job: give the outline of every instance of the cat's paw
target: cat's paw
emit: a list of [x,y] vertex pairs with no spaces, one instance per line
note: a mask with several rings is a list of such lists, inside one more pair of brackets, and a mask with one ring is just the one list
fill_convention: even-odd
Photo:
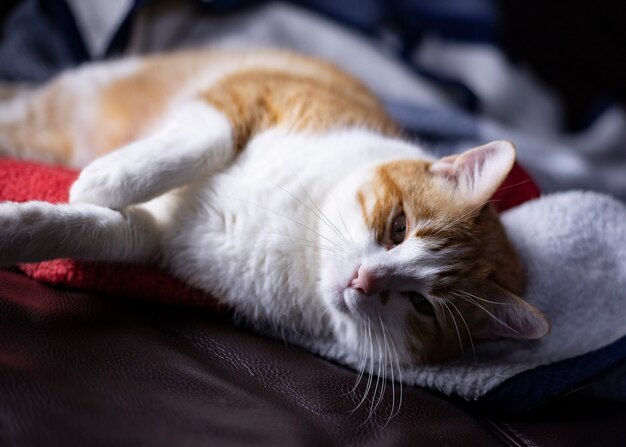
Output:
[[128,189],[132,187],[128,179],[128,175],[123,168],[118,165],[110,165],[107,163],[101,163],[105,160],[97,160],[85,168],[81,173],[70,189],[69,200],[70,203],[87,203],[113,209],[121,209],[131,204]]
[[0,266],[10,266],[22,261],[24,252],[29,250],[30,246],[37,244],[39,240],[37,236],[41,231],[46,229],[46,220],[49,204],[42,202],[28,202],[24,203],[4,202],[0,204]]
[[10,202],[0,203],[0,267],[10,266],[16,264],[15,247],[13,242],[16,236],[15,231],[17,218],[16,211],[16,204]]

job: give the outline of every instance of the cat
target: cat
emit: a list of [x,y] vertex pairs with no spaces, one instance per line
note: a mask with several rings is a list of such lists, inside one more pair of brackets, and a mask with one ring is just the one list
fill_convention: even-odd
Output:
[[396,364],[398,369],[454,359],[473,341],[503,337],[537,339],[549,332],[549,323],[539,311],[520,297],[524,288],[524,271],[489,199],[513,167],[516,151],[511,143],[499,140],[440,160],[409,140],[387,115],[379,102],[360,82],[327,62],[283,51],[227,52],[212,50],[187,51],[93,63],[64,73],[45,85],[18,95],[0,105],[0,150],[7,156],[29,158],[83,169],[70,191],[69,205],[38,202],[0,204],[0,266],[61,257],[158,264],[177,278],[216,297],[258,330],[292,339],[305,338],[313,351],[317,340],[334,343],[333,358],[359,370],[368,362],[370,372]]

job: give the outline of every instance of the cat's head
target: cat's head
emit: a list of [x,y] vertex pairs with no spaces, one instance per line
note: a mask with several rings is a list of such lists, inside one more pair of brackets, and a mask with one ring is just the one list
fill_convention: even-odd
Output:
[[513,167],[515,152],[511,143],[499,141],[432,162],[419,159],[394,161],[367,168],[348,178],[334,190],[332,202],[325,205],[324,212],[334,224],[323,226],[327,238],[338,242],[334,249],[323,252],[320,286],[322,296],[332,318],[335,332],[348,345],[363,351],[363,357],[377,345],[392,345],[401,364],[431,363],[457,357],[473,340],[504,337],[533,339],[541,337],[549,331],[549,323],[539,311],[519,297],[524,287],[523,269],[489,200]]

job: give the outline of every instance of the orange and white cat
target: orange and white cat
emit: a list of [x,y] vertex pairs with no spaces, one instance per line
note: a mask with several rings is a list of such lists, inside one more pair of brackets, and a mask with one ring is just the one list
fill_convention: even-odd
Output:
[[402,367],[454,358],[471,340],[498,337],[539,338],[548,332],[549,324],[539,311],[518,297],[524,286],[523,270],[489,201],[513,165],[515,153],[511,143],[499,141],[438,160],[405,138],[364,86],[328,63],[284,52],[230,53],[200,50],[93,64],[65,73],[46,85],[0,105],[0,149],[9,156],[26,157],[84,168],[71,189],[69,205],[37,202],[0,204],[0,265],[62,257],[161,264],[170,273],[216,297],[262,331],[334,342],[333,358],[356,367]]

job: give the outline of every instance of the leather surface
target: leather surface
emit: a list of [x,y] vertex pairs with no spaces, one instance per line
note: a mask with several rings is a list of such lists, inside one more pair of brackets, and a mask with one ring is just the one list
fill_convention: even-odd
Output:
[[607,408],[598,417],[590,404],[572,414],[551,410],[549,414],[522,421],[500,421],[470,412],[437,394],[417,388],[404,388],[401,412],[389,421],[387,417],[394,398],[388,385],[380,408],[368,419],[368,402],[352,413],[366,390],[365,380],[351,393],[356,377],[354,372],[277,341],[255,335],[205,311],[163,306],[50,288],[14,272],[0,271],[0,445],[18,446],[41,445],[323,445],[351,446],[420,445],[428,446],[575,445],[578,439],[609,444],[626,439],[626,412],[620,408]]
[[[498,421],[499,428],[507,432],[519,442],[526,446],[547,446],[554,447],[587,446],[591,447],[626,446],[626,408],[622,403],[577,398],[575,393],[568,398],[561,399],[545,407],[538,412],[523,419],[509,420],[505,419]],[[584,388],[578,391],[584,392]]]

